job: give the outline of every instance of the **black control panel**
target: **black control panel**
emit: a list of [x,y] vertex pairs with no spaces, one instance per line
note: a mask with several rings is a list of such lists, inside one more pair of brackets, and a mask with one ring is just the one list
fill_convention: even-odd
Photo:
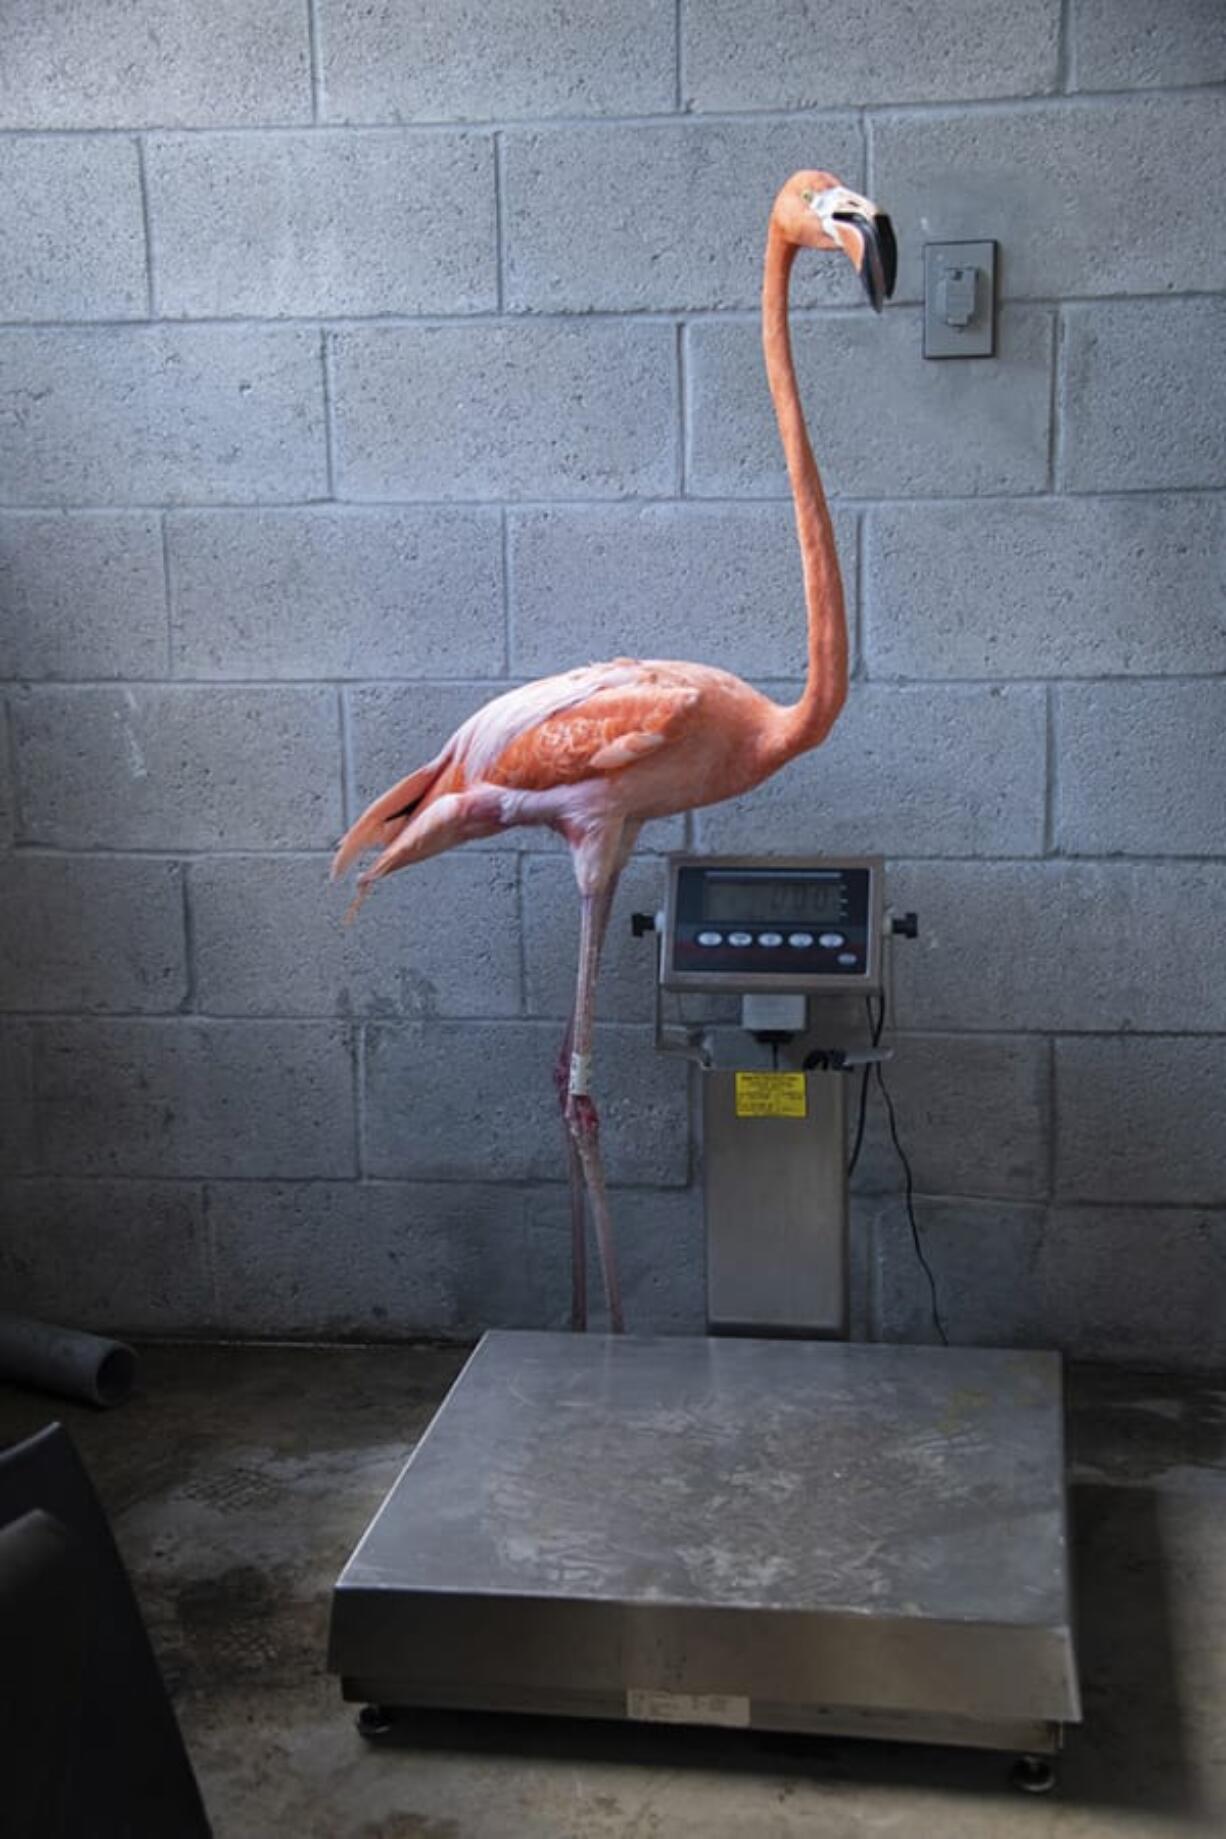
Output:
[[880,865],[873,860],[784,862],[766,859],[688,858],[673,861],[664,980],[675,987],[809,989],[824,987],[875,988],[878,971],[880,912]]

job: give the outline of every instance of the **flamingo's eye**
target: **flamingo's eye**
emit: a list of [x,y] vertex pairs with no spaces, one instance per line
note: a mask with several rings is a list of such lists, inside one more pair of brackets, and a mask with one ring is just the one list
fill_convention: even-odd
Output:
[[807,188],[802,191],[802,199],[807,205],[811,205],[815,201],[816,193],[811,188]]

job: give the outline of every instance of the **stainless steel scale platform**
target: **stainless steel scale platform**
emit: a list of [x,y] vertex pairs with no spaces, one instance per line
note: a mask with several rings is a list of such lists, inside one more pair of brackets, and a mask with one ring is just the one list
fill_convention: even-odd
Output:
[[[712,1167],[726,1166],[742,1125],[745,1160],[769,1171],[756,1208],[743,1180],[731,1182],[742,1229],[781,1273],[776,1300],[760,1291],[746,1310],[746,1255],[728,1256],[731,1227],[709,1182],[709,1320],[720,1327],[752,1317],[771,1335],[602,1336],[496,1331],[484,1336],[343,1571],[334,1591],[329,1658],[346,1698],[381,1707],[445,1707],[917,1740],[1050,1755],[1080,1711],[1069,1601],[1061,1358],[1053,1353],[847,1343],[846,1334],[844,1183],[830,1181],[831,1141],[841,1175],[843,1074],[808,1071],[774,1103],[759,1071],[742,1109],[736,1071],[721,1071],[703,1059],[709,1126],[723,1134]],[[880,881],[863,904],[862,974],[866,987],[880,987]],[[661,958],[666,981],[686,955],[672,946],[684,911],[675,865]],[[781,991],[773,981],[767,1011],[777,1060]],[[845,943],[856,902],[831,927]],[[806,1179],[804,1159],[816,1157],[825,1179]],[[768,946],[771,979],[779,979],[777,947]]]
[[1060,1724],[1079,1716],[1068,1603],[1060,1361],[1052,1354],[701,1337],[586,1337],[494,1331],[483,1338],[336,1585],[330,1659],[348,1698],[395,1706],[437,1706],[910,1738],[1038,1753],[1056,1748]]

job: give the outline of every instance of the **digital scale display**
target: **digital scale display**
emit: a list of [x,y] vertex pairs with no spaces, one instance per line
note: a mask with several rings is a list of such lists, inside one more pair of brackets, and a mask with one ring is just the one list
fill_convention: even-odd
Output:
[[712,870],[704,878],[704,918],[715,921],[761,921],[791,924],[832,922],[844,916],[845,894],[840,875],[815,874],[793,878],[761,874],[751,878]]
[[879,984],[881,864],[876,858],[787,860],[767,858],[672,858],[662,975],[665,987],[731,991],[874,990]]

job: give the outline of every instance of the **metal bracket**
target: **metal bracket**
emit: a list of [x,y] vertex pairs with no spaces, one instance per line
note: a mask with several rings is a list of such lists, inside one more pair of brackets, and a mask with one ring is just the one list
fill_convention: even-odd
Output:
[[657,1051],[687,1059],[705,1070],[713,1066],[714,1058],[706,1039],[706,1029],[665,1023],[663,1016],[661,964],[662,938],[660,929],[653,915],[633,914],[632,921],[633,936],[640,937],[650,932],[653,938],[655,969],[653,984],[653,1023],[654,1045]]

